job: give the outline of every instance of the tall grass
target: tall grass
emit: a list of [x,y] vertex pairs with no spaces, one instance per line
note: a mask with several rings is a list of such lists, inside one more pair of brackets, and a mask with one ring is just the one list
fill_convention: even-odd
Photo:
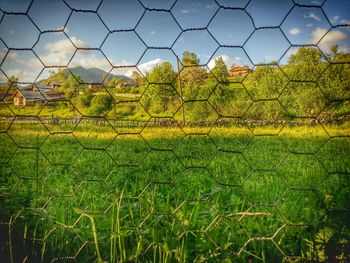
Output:
[[[111,129],[87,126],[69,136],[57,134],[41,136],[41,131],[33,127],[20,131],[16,129],[12,135],[20,137],[19,142],[28,144],[18,148],[9,142],[7,137],[1,137],[7,150],[0,153],[2,160],[0,185],[1,223],[9,223],[6,231],[1,231],[7,244],[0,252],[14,262],[26,259],[38,262],[48,262],[56,258],[73,257],[80,261],[139,262],[230,262],[254,260],[272,262],[299,258],[303,260],[329,260],[341,255],[345,258],[349,257],[346,242],[350,235],[350,229],[345,213],[335,215],[332,211],[349,211],[349,169],[350,143],[347,138],[329,138],[322,127],[284,127],[278,136],[270,136],[271,127],[265,128],[266,135],[253,137],[244,127],[213,127],[209,134],[199,136],[185,135],[179,127],[147,127],[138,135],[118,135]],[[319,234],[330,230],[325,255],[321,258],[319,252],[311,249],[310,244],[318,245]],[[201,133],[202,128],[186,127],[190,134]],[[27,145],[39,141],[39,151]],[[33,162],[33,156],[39,156],[39,170]]]

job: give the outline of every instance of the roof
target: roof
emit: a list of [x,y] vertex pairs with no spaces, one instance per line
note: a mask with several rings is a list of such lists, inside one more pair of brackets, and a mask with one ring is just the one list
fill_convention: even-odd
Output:
[[61,86],[62,84],[62,82],[49,82],[49,85],[57,85]]
[[242,71],[243,70],[248,71],[249,69],[249,68],[238,66],[230,69],[232,70],[230,71]]
[[36,84],[35,86],[33,84],[34,88],[36,86],[39,90],[52,90],[52,88],[48,86],[45,86]]
[[18,91],[25,99],[30,100],[45,100],[45,98],[40,92],[36,92],[27,90],[20,90],[18,89],[13,96],[15,96]]

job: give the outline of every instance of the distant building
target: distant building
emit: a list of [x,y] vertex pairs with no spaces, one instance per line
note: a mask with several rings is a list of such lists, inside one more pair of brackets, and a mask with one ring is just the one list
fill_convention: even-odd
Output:
[[49,82],[48,85],[52,89],[60,88],[62,85],[62,83],[60,82]]
[[40,105],[44,104],[46,100],[44,96],[39,92],[23,89],[17,89],[13,96],[13,104],[16,106],[23,106],[21,107],[29,106]]
[[34,86],[33,84],[31,90],[35,92],[45,92],[45,93],[53,90],[52,89],[52,88],[48,86],[38,85],[40,84],[35,84]]
[[64,96],[64,92],[60,92],[54,91],[50,88],[45,87],[43,86],[39,86],[33,85],[30,90],[27,86],[21,89],[17,89],[15,93],[14,93],[12,97],[13,99],[13,104],[16,106],[20,106],[24,107],[27,106],[42,105],[48,102],[53,101],[58,101],[64,99],[63,94]]
[[89,89],[99,89],[103,88],[103,84],[99,83],[89,83],[88,86]]
[[237,67],[233,67],[229,72],[230,77],[245,76],[251,71],[248,67],[244,67],[238,66]]

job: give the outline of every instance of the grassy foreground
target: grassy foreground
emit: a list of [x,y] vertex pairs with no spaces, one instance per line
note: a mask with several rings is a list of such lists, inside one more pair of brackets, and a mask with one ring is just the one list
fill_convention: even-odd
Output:
[[111,126],[92,126],[81,124],[77,128],[61,127],[65,130],[73,129],[73,133],[51,134],[41,125],[13,123],[8,132],[0,134],[1,153],[0,204],[0,248],[1,258],[9,258],[8,262],[76,262],[114,262],[118,261],[161,262],[245,262],[249,260],[271,262],[324,261],[335,261],[344,262],[350,259],[350,144],[348,127],[294,126],[256,128],[254,137],[249,130],[241,126],[188,128],[170,127],[123,128],[124,132],[134,134],[116,134]]

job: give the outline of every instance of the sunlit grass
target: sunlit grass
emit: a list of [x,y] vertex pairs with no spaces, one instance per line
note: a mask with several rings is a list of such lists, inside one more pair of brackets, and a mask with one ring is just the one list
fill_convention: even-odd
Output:
[[[179,126],[147,126],[137,135],[118,135],[110,125],[95,126],[82,123],[72,134],[46,134],[38,125],[17,127],[8,135],[34,143],[35,148],[28,149],[8,150],[14,155],[10,162],[2,165],[0,185],[1,193],[0,201],[4,208],[0,220],[6,222],[23,207],[31,208],[13,223],[21,237],[13,237],[12,244],[26,236],[25,245],[12,245],[13,254],[20,250],[33,259],[45,262],[57,257],[74,255],[81,248],[80,261],[148,261],[152,262],[235,261],[248,261],[251,256],[273,262],[282,260],[283,256],[272,242],[248,242],[251,237],[270,237],[277,233],[276,242],[290,254],[300,256],[309,252],[304,240],[313,240],[318,232],[326,226],[338,233],[332,240],[337,242],[350,233],[344,220],[332,217],[327,211],[334,209],[350,209],[347,201],[350,197],[349,191],[345,186],[349,183],[345,173],[349,172],[350,142],[345,138],[330,138],[322,126],[284,126],[276,136],[270,134],[274,127],[259,127],[265,135],[255,136],[244,126],[210,126],[208,135],[202,134],[204,127],[185,127],[186,135]],[[281,228],[288,229],[286,225],[294,226],[299,232],[276,232]],[[44,242],[39,242],[33,247],[31,237],[42,238],[49,233]],[[348,133],[348,127],[337,127],[344,134]],[[43,141],[37,151],[36,142],[42,137]],[[313,223],[307,231],[304,225]],[[298,243],[293,238],[294,234],[298,236]],[[10,147],[9,143],[3,143],[4,147]],[[40,207],[39,214],[32,215]],[[16,172],[11,177],[11,169]]]

